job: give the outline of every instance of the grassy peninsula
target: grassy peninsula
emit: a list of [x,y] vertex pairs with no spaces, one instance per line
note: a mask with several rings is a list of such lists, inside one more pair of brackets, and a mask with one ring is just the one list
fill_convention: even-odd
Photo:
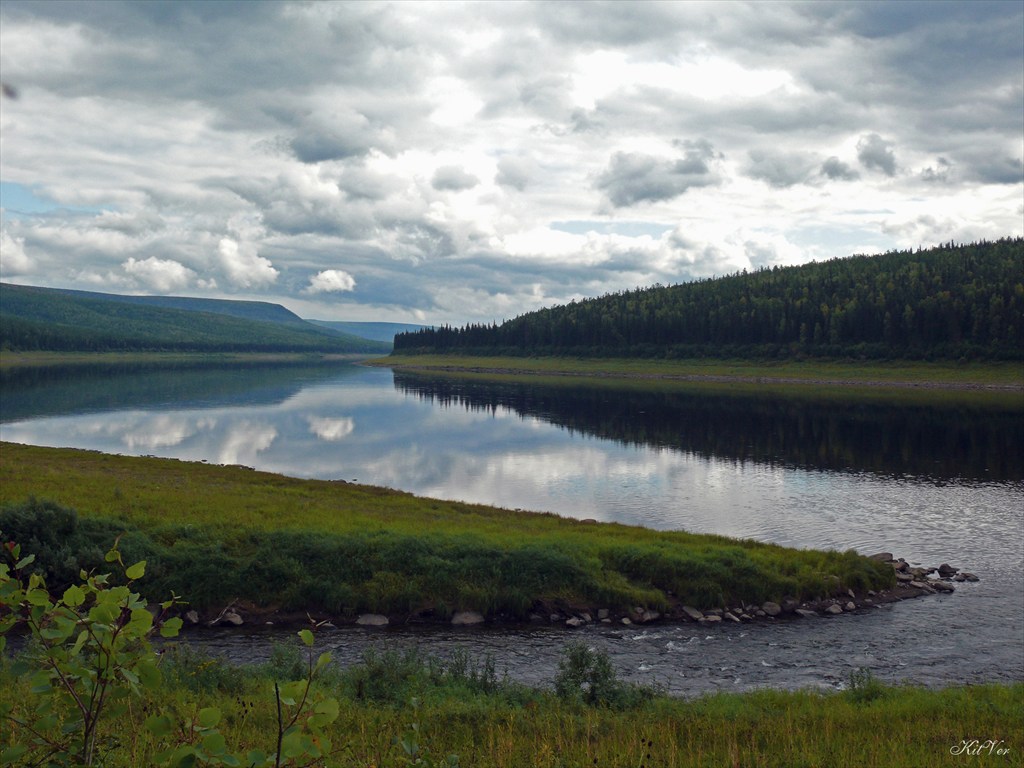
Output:
[[147,559],[149,588],[155,597],[173,589],[201,608],[218,608],[233,600],[280,611],[312,611],[338,618],[371,612],[403,617],[447,617],[457,610],[472,610],[494,618],[522,619],[536,609],[581,607],[623,610],[640,606],[664,612],[683,605],[712,608],[791,598],[812,599],[835,591],[881,589],[893,584],[892,569],[854,553],[797,550],[745,540],[571,520],[555,516],[422,498],[391,490],[339,482],[293,479],[243,468],[2,443],[0,447],[0,529],[38,556],[50,579],[75,579],[81,567],[94,567],[114,537],[123,533],[121,546],[129,559]]

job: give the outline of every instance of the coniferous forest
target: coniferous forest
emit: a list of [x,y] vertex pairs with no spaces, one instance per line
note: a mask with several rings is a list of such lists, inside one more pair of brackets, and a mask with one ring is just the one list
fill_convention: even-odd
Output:
[[535,311],[499,324],[472,324],[459,328],[447,326],[396,335],[395,354],[448,353],[483,355],[563,355],[633,357],[836,357],[954,359],[963,358],[1024,359],[1024,238],[1007,238],[996,241],[851,257],[792,267],[777,267],[670,286],[657,285]]

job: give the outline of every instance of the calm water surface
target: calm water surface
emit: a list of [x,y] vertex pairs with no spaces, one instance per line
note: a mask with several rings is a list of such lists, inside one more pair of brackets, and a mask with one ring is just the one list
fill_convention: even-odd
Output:
[[[945,562],[979,574],[981,582],[958,585],[957,592],[827,620],[701,629],[690,626],[586,628],[576,635],[609,652],[622,674],[682,693],[722,688],[840,686],[854,670],[867,666],[880,678],[930,684],[1024,679],[1024,410],[1018,403],[931,407],[863,401],[840,403],[811,397],[781,399],[693,387],[662,391],[598,382],[535,386],[458,381],[348,365],[193,369],[98,369],[7,375],[0,383],[0,440],[243,465],[299,477],[353,480],[427,495],[641,525],[747,537],[792,546],[887,551],[930,566]],[[413,646],[445,656],[455,648],[495,656],[498,668],[531,682],[549,683],[568,634],[558,627],[514,629],[441,629],[335,630],[325,637],[342,660],[357,659],[367,647]],[[269,654],[268,632],[197,633],[193,638],[236,659],[259,659]]]

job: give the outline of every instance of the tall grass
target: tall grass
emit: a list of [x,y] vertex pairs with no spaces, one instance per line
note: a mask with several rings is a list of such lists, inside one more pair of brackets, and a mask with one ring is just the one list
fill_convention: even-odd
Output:
[[[461,765],[477,768],[546,768],[732,766],[853,766],[869,768],[936,768],[966,765],[1024,765],[1024,684],[963,686],[940,689],[875,685],[867,697],[857,687],[841,692],[763,690],[744,694],[714,694],[692,699],[669,698],[650,691],[627,698],[620,693],[613,706],[600,696],[571,696],[571,672],[587,667],[567,651],[562,681],[568,688],[529,689],[498,678],[486,664],[463,658],[440,660],[411,651],[401,654],[385,651],[368,653],[362,662],[347,668],[330,667],[317,683],[318,690],[341,700],[341,711],[329,734],[338,749],[328,766],[395,768],[408,763],[399,742],[414,730],[420,747],[436,758],[457,754]],[[155,748],[141,723],[154,706],[185,719],[204,706],[216,705],[224,714],[221,731],[236,749],[265,746],[266,734],[274,729],[273,680],[286,680],[303,666],[286,648],[263,667],[239,668],[183,650],[165,653],[163,685],[150,702],[136,701],[110,726],[119,736],[120,746],[106,757],[109,768],[149,765]],[[0,661],[0,701],[14,704],[16,716],[30,704],[29,681],[14,678]],[[1005,754],[981,756],[953,755],[951,750],[969,739],[998,741]],[[590,675],[614,694],[617,684],[613,670]],[[0,742],[18,737],[9,727],[0,733]]]

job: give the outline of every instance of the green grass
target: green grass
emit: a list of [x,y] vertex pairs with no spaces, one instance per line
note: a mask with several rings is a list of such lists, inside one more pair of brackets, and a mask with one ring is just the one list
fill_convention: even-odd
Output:
[[341,617],[364,612],[445,617],[458,610],[475,610],[495,617],[522,618],[539,606],[625,609],[640,605],[664,611],[681,603],[703,608],[755,604],[788,596],[807,600],[839,590],[881,589],[893,583],[892,569],[851,552],[797,550],[748,540],[571,520],[555,516],[429,499],[371,486],[291,478],[240,468],[1,443],[0,448],[0,528],[37,556],[52,578],[74,579],[80,567],[91,567],[120,532],[127,559],[147,559],[155,598],[172,589],[201,606],[214,607],[234,598],[286,611],[314,610]]
[[700,359],[664,360],[611,358],[591,359],[560,357],[477,357],[453,355],[393,355],[372,362],[377,365],[424,370],[455,370],[523,374],[588,376],[681,378],[686,377],[720,378],[738,383],[751,379],[760,384],[785,383],[790,385],[885,386],[979,387],[1024,388],[1024,365],[1018,362],[984,362],[862,361],[796,360],[774,361]]
[[[436,761],[455,753],[463,766],[478,768],[591,768],[598,765],[613,768],[712,766],[857,766],[861,768],[936,768],[966,765],[1021,766],[1024,753],[1024,684],[959,686],[938,690],[864,683],[844,692],[762,690],[744,694],[716,694],[687,699],[648,694],[619,703],[588,705],[549,689],[529,689],[497,677],[487,664],[457,657],[445,662],[411,653],[369,653],[362,663],[346,668],[329,667],[315,684],[317,696],[334,696],[340,700],[340,716],[327,732],[337,749],[328,766],[394,768],[409,764],[399,742],[413,735]],[[272,682],[303,675],[301,659],[291,650],[276,649],[270,664],[253,668],[234,667],[184,649],[164,655],[164,684],[146,700],[135,700],[125,714],[107,724],[121,744],[105,756],[108,768],[150,765],[155,747],[141,722],[151,711],[172,711],[181,722],[205,706],[217,706],[223,714],[221,729],[233,749],[266,748],[276,726]],[[25,716],[32,700],[28,678],[15,678],[0,664],[0,703],[13,704],[15,716]],[[950,753],[963,739],[996,740],[1007,754],[975,757]],[[6,727],[0,740],[20,738],[15,727]]]

